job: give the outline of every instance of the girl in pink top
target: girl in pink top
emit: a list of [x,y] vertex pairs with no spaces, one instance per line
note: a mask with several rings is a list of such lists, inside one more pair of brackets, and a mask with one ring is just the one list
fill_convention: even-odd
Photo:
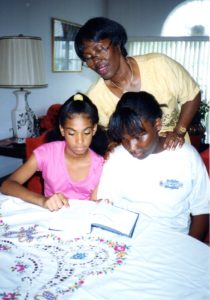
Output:
[[[59,130],[62,137],[59,141],[55,141],[44,144],[35,149],[33,153],[28,160],[7,179],[2,185],[2,193],[20,198],[28,202],[39,205],[52,211],[60,209],[63,206],[69,206],[68,199],[96,200],[96,192],[101,174],[104,161],[103,157],[90,149],[91,142],[97,131],[98,117],[98,112],[96,106],[90,101],[88,97],[80,93],[78,93],[67,100],[61,107],[59,114]],[[37,171],[41,171],[44,181],[44,195],[36,194],[22,185]]]

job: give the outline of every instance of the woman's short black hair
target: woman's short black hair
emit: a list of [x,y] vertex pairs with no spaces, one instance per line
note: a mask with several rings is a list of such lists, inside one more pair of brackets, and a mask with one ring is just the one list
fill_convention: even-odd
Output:
[[154,123],[156,119],[162,117],[162,112],[161,107],[166,105],[160,105],[154,97],[153,95],[146,92],[128,92],[123,94],[121,98],[116,107],[115,111],[112,115],[110,119],[108,129],[108,133],[110,140],[119,143],[121,143],[123,135],[126,133],[132,136],[138,135],[140,133],[145,130],[142,124],[142,119]]
[[103,17],[97,17],[90,19],[81,27],[76,35],[75,40],[75,51],[82,61],[83,60],[84,42],[90,40],[95,42],[99,42],[101,40],[105,39],[109,39],[114,46],[119,45],[121,50],[122,55],[125,57],[127,56],[127,51],[125,47],[125,45],[127,41],[127,35],[126,31],[122,25],[113,20]]

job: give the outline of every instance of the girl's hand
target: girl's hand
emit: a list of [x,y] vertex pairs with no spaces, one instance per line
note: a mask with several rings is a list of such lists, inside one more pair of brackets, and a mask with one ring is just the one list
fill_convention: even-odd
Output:
[[68,199],[61,193],[57,193],[51,196],[52,197],[47,198],[44,204],[45,205],[43,206],[51,211],[56,211],[63,207],[63,206],[67,207],[69,206]]
[[104,203],[112,205],[114,204],[113,201],[112,201],[108,199],[99,199],[95,200],[91,200],[94,201],[98,204],[100,203]]

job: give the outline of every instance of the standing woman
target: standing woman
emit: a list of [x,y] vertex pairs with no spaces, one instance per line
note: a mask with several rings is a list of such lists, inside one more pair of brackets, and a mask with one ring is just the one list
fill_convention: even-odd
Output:
[[130,91],[136,92],[141,91],[146,91],[154,95],[157,100],[161,104],[165,104],[162,121],[163,123],[162,134],[166,136],[164,147],[170,148],[174,148],[178,145],[181,146],[184,142],[184,138],[192,119],[199,107],[201,98],[200,90],[198,85],[186,70],[178,63],[164,54],[153,53],[131,57],[128,57],[125,45],[127,41],[127,33],[122,25],[112,20],[102,17],[97,17],[89,20],[81,27],[76,36],[75,41],[75,49],[78,55],[87,66],[97,73],[101,78],[88,90],[88,96],[98,108],[100,120],[100,124],[107,127],[109,119],[115,108],[120,98],[125,92]]

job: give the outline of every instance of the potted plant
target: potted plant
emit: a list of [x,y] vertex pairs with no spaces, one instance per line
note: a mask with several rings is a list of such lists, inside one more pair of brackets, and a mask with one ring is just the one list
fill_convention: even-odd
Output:
[[188,129],[188,131],[192,145],[199,151],[200,149],[201,143],[204,142],[206,126],[206,116],[210,109],[210,107],[208,103],[204,101],[201,101],[199,109],[195,115]]

